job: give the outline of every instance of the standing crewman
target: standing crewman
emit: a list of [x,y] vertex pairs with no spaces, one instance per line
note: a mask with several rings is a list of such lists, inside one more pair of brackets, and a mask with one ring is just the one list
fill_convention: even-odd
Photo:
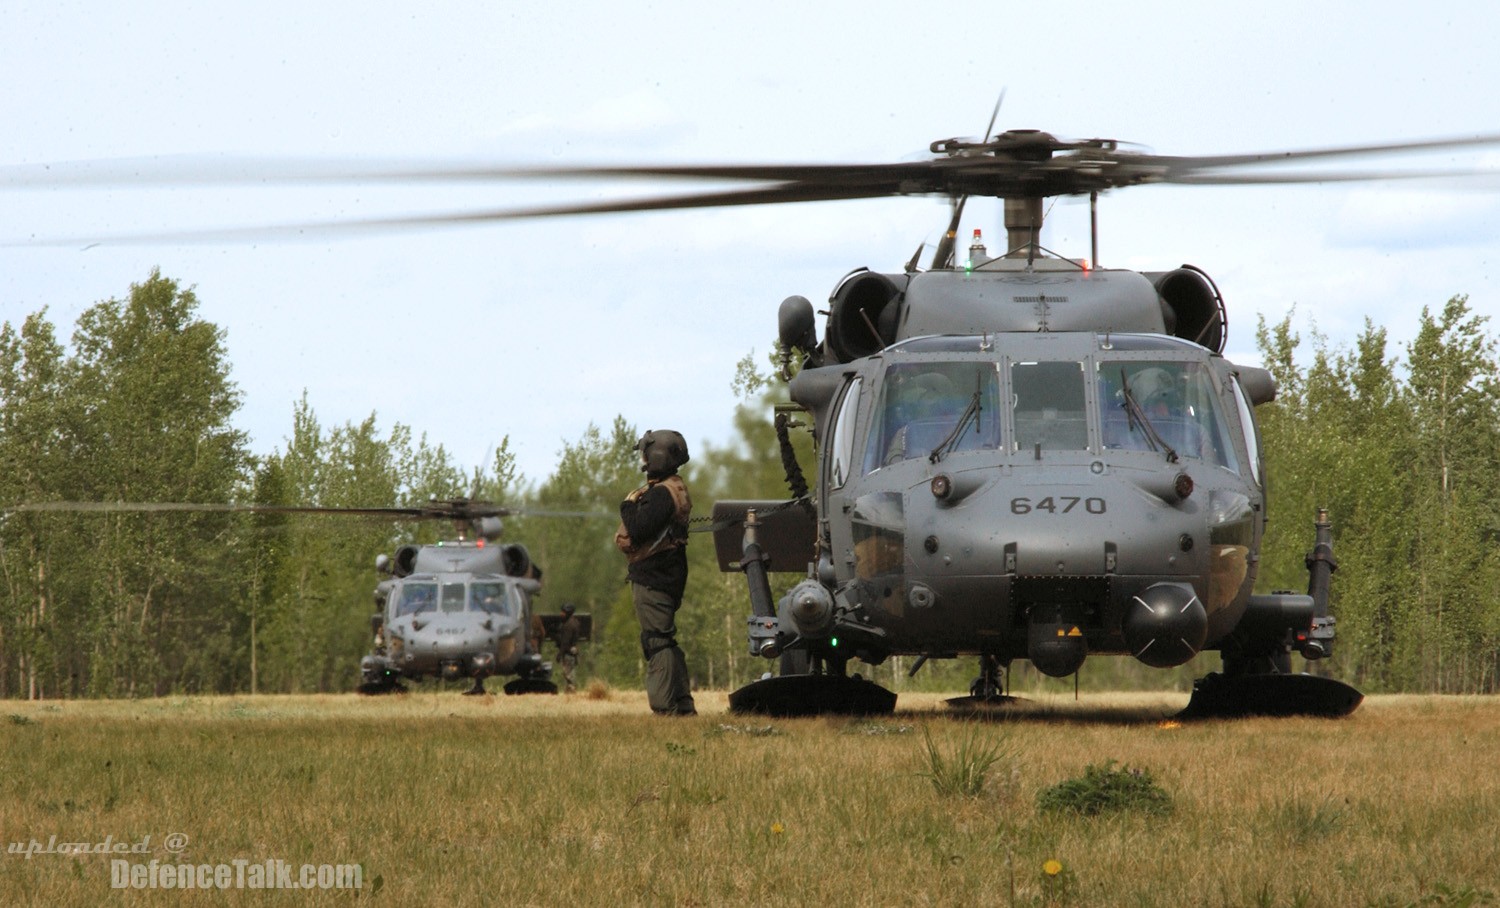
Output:
[[557,626],[553,635],[558,647],[558,660],[562,667],[566,693],[575,692],[575,672],[579,656],[578,642],[582,635],[582,624],[575,615],[576,609],[574,603],[565,603],[562,607],[563,620]]
[[634,604],[641,631],[642,652],[646,662],[646,688],[651,709],[659,715],[696,715],[685,657],[676,640],[675,614],[681,605],[688,573],[686,550],[691,501],[678,469],[690,460],[684,436],[673,430],[646,431],[636,445],[648,483],[630,494],[620,505],[621,525],[615,535],[616,544],[627,557]]

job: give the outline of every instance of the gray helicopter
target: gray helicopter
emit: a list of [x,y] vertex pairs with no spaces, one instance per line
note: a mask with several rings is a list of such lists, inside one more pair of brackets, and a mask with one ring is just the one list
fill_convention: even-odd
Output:
[[[715,511],[721,566],[747,572],[751,585],[750,642],[754,654],[783,657],[783,675],[736,691],[731,706],[748,712],[879,711],[894,707],[894,694],[844,674],[850,658],[876,664],[896,653],[927,659],[979,655],[973,701],[1002,698],[1005,666],[1021,658],[1054,678],[1075,674],[1090,654],[1126,654],[1156,668],[1184,664],[1206,648],[1223,652],[1225,673],[1197,685],[1190,709],[1195,712],[1280,711],[1343,714],[1359,705],[1359,692],[1329,678],[1288,674],[1291,651],[1313,660],[1332,655],[1335,620],[1328,614],[1327,575],[1334,569],[1326,514],[1318,517],[1308,594],[1253,594],[1267,501],[1252,407],[1275,396],[1269,372],[1228,362],[1217,350],[1168,330],[1158,284],[1192,279],[1212,322],[1222,327],[1222,312],[1207,280],[1191,270],[1159,275],[1085,270],[1062,259],[987,258],[976,249],[968,270],[934,270],[896,283],[912,334],[864,356],[803,369],[788,387],[793,400],[812,413],[821,449],[817,491],[810,501],[760,517],[778,502],[719,502]],[[955,312],[954,300],[975,295],[1014,299],[984,316],[986,331],[949,330],[921,321]],[[808,576],[772,609],[765,571],[805,571]],[[811,323],[811,306],[795,299],[784,307],[784,325],[799,332]],[[862,281],[890,279],[862,272],[841,285],[834,312]],[[1107,312],[1112,328],[1094,328]]]
[[[893,654],[916,656],[913,674],[932,658],[979,657],[980,673],[960,705],[1004,701],[1006,669],[1019,658],[1054,678],[1075,674],[1089,655],[1125,654],[1153,667],[1179,666],[1207,649],[1221,652],[1224,670],[1197,681],[1185,715],[1292,714],[1345,715],[1357,708],[1363,694],[1334,679],[1290,672],[1292,652],[1312,661],[1332,656],[1336,628],[1327,600],[1334,559],[1327,511],[1315,514],[1307,592],[1254,593],[1266,517],[1265,476],[1253,408],[1276,397],[1271,373],[1224,359],[1227,317],[1222,294],[1205,272],[1191,266],[1153,273],[1097,268],[1097,235],[1088,261],[1058,256],[1039,246],[1043,198],[1087,193],[1143,183],[1289,182],[1383,178],[1371,173],[1253,174],[1261,164],[1497,142],[1494,138],[1246,156],[1175,158],[1121,151],[1113,140],[1068,142],[1028,129],[973,142],[951,139],[932,144],[935,159],[919,164],[716,170],[713,175],[785,179],[779,200],[940,193],[953,199],[953,217],[928,270],[914,256],[900,274],[852,271],[832,291],[821,341],[810,301],[792,296],[781,304],[778,332],[793,404],[811,414],[818,451],[816,491],[809,492],[797,466],[788,470],[792,501],[720,501],[713,512],[720,569],[746,573],[751,607],[748,630],[751,654],[780,660],[782,670],[731,694],[733,711],[784,714],[890,712],[896,695],[846,670],[851,659],[877,665]],[[965,260],[956,262],[955,237],[968,195],[1003,197],[1007,238],[1000,255],[990,256],[977,229]],[[773,602],[767,572],[804,573],[790,593]]]
[[[550,678],[552,666],[541,653],[543,640],[551,636],[562,615],[536,615],[532,600],[540,593],[542,573],[521,544],[499,544],[506,509],[462,499],[433,504],[433,515],[453,518],[458,538],[433,544],[401,546],[393,557],[378,555],[375,568],[389,577],[378,584],[373,595],[378,611],[372,616],[373,648],[361,663],[360,693],[375,694],[397,690],[402,678],[472,679],[471,695],[483,694],[487,677],[515,675],[504,687],[505,694],[558,693]],[[590,637],[591,615],[578,614],[583,640]]]

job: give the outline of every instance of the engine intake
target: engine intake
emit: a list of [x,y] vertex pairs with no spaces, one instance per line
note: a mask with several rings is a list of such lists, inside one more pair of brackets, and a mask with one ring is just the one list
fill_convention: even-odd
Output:
[[1190,341],[1221,354],[1227,338],[1227,318],[1223,300],[1216,286],[1206,273],[1191,265],[1185,265],[1175,271],[1148,274],[1162,300],[1168,333]]
[[532,576],[533,563],[526,548],[519,544],[509,544],[502,547],[501,556],[505,572],[508,576],[517,577],[523,577]]
[[896,341],[904,293],[903,288],[889,276],[861,269],[846,277],[835,290],[832,297],[826,339],[827,348],[839,362],[849,362],[878,352]]
[[420,551],[420,545],[402,545],[395,553],[394,564],[392,572],[398,578],[408,576],[414,571],[418,555]]

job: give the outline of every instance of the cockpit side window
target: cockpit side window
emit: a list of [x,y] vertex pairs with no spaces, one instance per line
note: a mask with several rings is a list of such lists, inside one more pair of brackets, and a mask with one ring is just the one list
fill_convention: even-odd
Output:
[[1174,361],[1102,361],[1098,364],[1099,414],[1104,449],[1158,451],[1168,445],[1179,457],[1197,459],[1236,471],[1240,468],[1216,392],[1217,386],[1211,371],[1202,363]]
[[481,612],[493,615],[514,616],[514,605],[510,600],[506,584],[498,582],[472,582],[469,587],[469,611]]
[[994,362],[977,361],[896,363],[887,368],[881,385],[880,402],[871,421],[865,446],[864,469],[865,473],[908,459],[925,458],[941,447],[953,452],[999,448],[1000,438],[998,371]]
[[1039,445],[1042,450],[1083,450],[1088,448],[1088,423],[1082,362],[1053,361],[1049,362],[1015,362],[1011,366],[1013,415],[1015,436],[1014,450],[1030,450]]
[[1262,485],[1261,472],[1261,458],[1256,426],[1251,405],[1237,378],[1232,383],[1235,400],[1247,449],[1250,474],[1256,485]]
[[432,611],[436,608],[437,598],[437,584],[428,582],[408,582],[403,583],[396,613],[397,617],[414,614],[426,611]]
[[833,457],[828,478],[830,488],[841,488],[850,477],[854,461],[854,424],[858,409],[862,379],[856,377],[850,383],[840,404],[840,408],[834,423],[832,446]]

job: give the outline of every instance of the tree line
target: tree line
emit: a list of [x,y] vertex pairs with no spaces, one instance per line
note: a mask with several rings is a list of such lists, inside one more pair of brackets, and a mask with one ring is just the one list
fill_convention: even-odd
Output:
[[[1282,389],[1276,402],[1258,408],[1269,486],[1269,523],[1260,587],[1299,588],[1315,507],[1332,510],[1340,569],[1333,584],[1340,650],[1329,670],[1371,690],[1494,691],[1500,684],[1500,380],[1485,323],[1457,296],[1436,313],[1422,311],[1417,336],[1400,357],[1388,353],[1385,330],[1369,325],[1349,350],[1314,335],[1309,363],[1290,317],[1257,333],[1262,353]],[[336,507],[407,506],[464,495],[531,510],[611,512],[641,480],[633,447],[641,428],[618,416],[563,443],[551,474],[533,479],[521,475],[504,436],[489,463],[469,468],[399,423],[382,432],[374,414],[357,424],[324,427],[306,397],[294,404],[290,431],[281,448],[256,456],[232,423],[240,401],[225,354],[223,330],[199,318],[194,291],[155,272],[121,299],[102,301],[82,314],[66,347],[43,311],[0,327],[0,505],[56,501],[244,503]],[[186,512],[10,511],[0,515],[0,697],[154,696],[171,693],[349,691],[357,684],[359,659],[368,649],[375,555],[451,534],[449,526],[341,516]],[[524,543],[544,572],[540,609],[555,612],[567,601],[594,615],[595,637],[582,670],[618,686],[638,685],[643,669],[623,561],[611,544],[615,518],[522,516],[507,519],[506,539]],[[785,391],[748,356],[740,364],[734,438],[696,450],[684,472],[700,516],[719,498],[790,498],[769,406]],[[729,688],[757,678],[769,665],[746,652],[744,578],[718,572],[710,536],[696,533],[690,546],[690,580],[678,629],[697,685]],[[973,660],[930,668],[915,682],[905,681],[903,659],[864,673],[896,686],[966,687]],[[1161,684],[1161,674],[1101,658],[1107,684]],[[792,432],[797,459],[811,476],[815,455],[807,432]]]

